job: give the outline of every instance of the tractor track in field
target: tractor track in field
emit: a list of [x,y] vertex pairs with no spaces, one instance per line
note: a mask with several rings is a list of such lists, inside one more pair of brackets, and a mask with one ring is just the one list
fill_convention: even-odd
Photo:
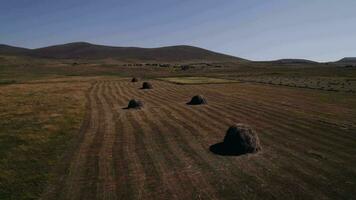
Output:
[[[353,130],[334,129],[305,116],[293,116],[298,108],[282,108],[273,94],[262,94],[249,90],[244,93],[224,93],[224,84],[211,86],[203,85],[177,85],[159,81],[153,81],[153,90],[140,90],[140,83],[132,83],[125,80],[107,80],[94,82],[88,94],[88,109],[80,134],[80,140],[69,162],[66,173],[44,199],[106,199],[241,199],[250,199],[254,198],[275,199],[293,198],[298,199],[318,197],[325,200],[329,196],[345,197],[345,193],[353,191],[351,187],[336,188],[335,185],[342,184],[336,180],[340,166],[345,165],[343,169],[348,176],[355,176],[356,172],[352,165],[355,160],[354,155],[355,135],[350,134]],[[264,146],[261,154],[237,157],[223,157],[212,154],[209,150],[209,146],[222,140],[229,124],[240,122],[251,124],[259,132]],[[189,106],[185,104],[191,96],[196,94],[204,94],[208,99],[209,105],[199,106]],[[144,108],[139,110],[130,110],[124,109],[131,98],[136,98],[144,102]],[[315,114],[324,111],[313,108],[313,102],[307,99],[302,102]],[[291,94],[291,99],[298,98],[298,94]],[[321,157],[308,156],[309,151],[316,155]],[[230,92],[231,88],[225,89]]]

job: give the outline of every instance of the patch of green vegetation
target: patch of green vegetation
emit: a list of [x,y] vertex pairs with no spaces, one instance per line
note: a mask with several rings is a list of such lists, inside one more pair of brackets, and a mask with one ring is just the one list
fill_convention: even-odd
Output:
[[161,80],[170,82],[178,84],[211,84],[228,83],[235,83],[239,81],[233,80],[223,79],[219,78],[203,77],[170,77],[168,78],[160,78],[157,80]]

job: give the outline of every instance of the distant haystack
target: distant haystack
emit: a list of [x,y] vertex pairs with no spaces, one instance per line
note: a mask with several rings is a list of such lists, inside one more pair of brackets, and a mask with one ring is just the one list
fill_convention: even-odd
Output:
[[143,103],[142,102],[138,100],[132,99],[131,101],[130,99],[127,109],[138,109],[143,107]]
[[144,82],[142,86],[142,89],[152,89],[152,84],[148,82]]
[[207,104],[207,102],[205,98],[201,95],[195,95],[197,96],[193,96],[190,102],[186,103],[189,105],[194,105]]
[[248,126],[244,124],[237,124],[232,126],[228,129],[223,142],[210,146],[210,150],[214,153],[222,155],[238,155],[250,153],[255,153],[261,150],[261,147],[259,139],[256,133]]
[[131,82],[138,82],[138,78],[134,77],[131,79]]

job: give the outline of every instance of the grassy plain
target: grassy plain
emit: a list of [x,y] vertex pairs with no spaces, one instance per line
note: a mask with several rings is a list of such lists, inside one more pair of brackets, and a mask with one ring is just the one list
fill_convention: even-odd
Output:
[[36,199],[40,196],[51,177],[50,174],[51,169],[56,165],[70,143],[77,135],[85,113],[85,91],[89,89],[90,83],[72,81],[63,83],[54,82],[23,84],[13,84],[0,86],[0,187],[0,199]]
[[[106,198],[137,199],[237,199],[354,199],[356,182],[355,148],[356,144],[356,98],[355,69],[338,66],[276,66],[264,63],[234,65],[230,63],[219,63],[219,67],[193,67],[186,70],[167,67],[127,66],[112,60],[53,60],[0,56],[0,199],[102,199]],[[209,150],[209,146],[221,141],[229,125],[239,122],[246,123],[256,129],[260,137],[263,149],[261,153],[236,157],[225,157],[212,154]],[[202,94],[208,99],[208,106],[189,106],[185,104],[195,94]],[[142,100],[145,105],[143,109],[133,111],[123,109],[131,98]],[[153,83],[153,90],[140,90],[142,79]],[[130,76],[140,77],[141,82],[130,83]]]

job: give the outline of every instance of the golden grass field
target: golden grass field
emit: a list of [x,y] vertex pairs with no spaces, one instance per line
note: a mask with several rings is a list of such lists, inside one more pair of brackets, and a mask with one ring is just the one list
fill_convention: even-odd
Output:
[[73,138],[77,137],[77,133],[84,117],[86,100],[85,97],[86,90],[90,87],[90,83],[74,82],[47,82],[45,83],[14,84],[12,85],[0,86],[0,178],[0,199],[34,199],[38,198],[46,186],[48,181],[51,177],[50,172],[53,167],[59,164],[58,160],[62,155],[67,146]]
[[[355,95],[351,93],[342,93],[251,83],[233,83],[205,84],[211,78],[202,78],[200,84],[195,78],[192,85],[173,84],[168,81],[146,80],[153,84],[153,90],[140,90],[142,82],[131,83],[130,79],[110,77],[73,77],[31,81],[21,84],[0,85],[0,126],[1,160],[0,165],[1,199],[102,199],[322,199],[353,199],[356,195],[354,190],[356,182],[356,142],[355,134],[356,128]],[[247,123],[256,130],[261,140],[262,151],[256,154],[233,157],[216,155],[209,151],[209,146],[222,141],[228,126],[234,123]],[[186,106],[192,95],[203,94],[209,102],[206,106]],[[140,99],[144,104],[144,108],[139,110],[130,110],[124,109],[131,98]],[[189,78],[182,77],[182,81],[191,83]]]
[[239,82],[235,80],[224,79],[220,78],[204,77],[169,77],[167,78],[158,78],[158,80],[168,81],[169,82],[179,84],[213,84],[230,83]]

